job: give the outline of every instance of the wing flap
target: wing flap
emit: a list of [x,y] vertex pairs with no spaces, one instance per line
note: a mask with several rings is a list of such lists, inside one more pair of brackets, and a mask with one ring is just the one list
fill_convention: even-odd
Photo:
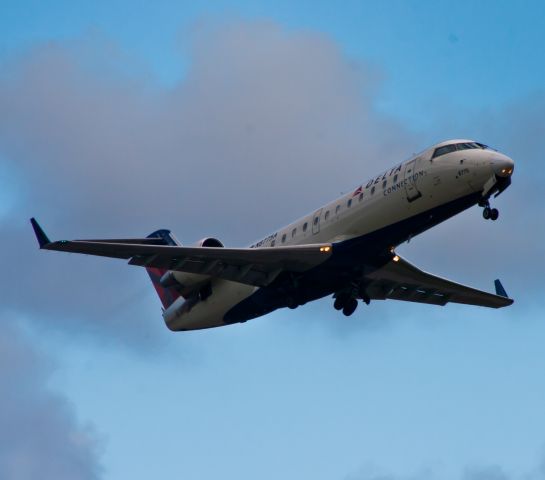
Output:
[[394,259],[381,268],[366,275],[368,283],[366,292],[370,299],[391,299],[439,305],[444,305],[449,302],[497,308],[505,307],[512,304],[513,300],[505,296],[489,293],[442,278],[423,271],[397,255]]
[[256,265],[252,263],[242,264],[231,264],[217,260],[207,261],[202,259],[190,258],[186,257],[180,260],[178,257],[171,258],[164,256],[155,257],[151,256],[135,256],[130,259],[129,264],[146,267],[151,266],[168,270],[207,275],[241,283],[257,286],[264,286],[269,284],[271,280],[271,275],[274,271],[269,268],[265,265]]

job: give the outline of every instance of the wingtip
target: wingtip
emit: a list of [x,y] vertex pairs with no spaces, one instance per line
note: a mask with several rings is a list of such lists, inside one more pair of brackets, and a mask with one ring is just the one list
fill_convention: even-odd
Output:
[[494,282],[496,293],[496,295],[501,296],[506,298],[510,298],[509,297],[500,280],[498,279],[497,278]]
[[49,239],[34,217],[33,216],[30,220],[32,226],[40,247],[41,248],[42,248],[48,244],[51,243]]

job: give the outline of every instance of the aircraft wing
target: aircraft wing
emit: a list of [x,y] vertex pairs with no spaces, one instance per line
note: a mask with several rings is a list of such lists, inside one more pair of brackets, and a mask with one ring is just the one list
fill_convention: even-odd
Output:
[[43,249],[125,259],[129,260],[128,264],[146,267],[151,267],[184,272],[202,274],[255,286],[267,286],[283,271],[304,272],[326,261],[332,255],[332,245],[328,243],[296,246],[282,246],[271,248],[246,248],[238,249],[228,248],[172,246],[162,244],[159,238],[135,239],[75,240],[50,241],[35,219],[30,219],[40,246]]
[[496,308],[504,307],[512,304],[513,300],[509,298],[499,280],[495,280],[496,294],[485,292],[430,274],[419,269],[397,255],[389,263],[367,275],[368,282],[366,292],[370,299],[391,299],[439,305],[444,305],[450,302]]

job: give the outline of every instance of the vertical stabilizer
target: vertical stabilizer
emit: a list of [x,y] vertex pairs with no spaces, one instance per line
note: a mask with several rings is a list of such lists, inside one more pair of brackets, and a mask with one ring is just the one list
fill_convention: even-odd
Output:
[[[146,269],[147,272],[160,299],[164,309],[166,309],[182,295],[173,287],[163,287],[160,283],[160,278],[168,271],[165,269],[151,267]],[[146,238],[159,238],[163,240],[164,245],[175,246],[179,246],[180,244],[171,233],[169,230],[163,229],[154,232]]]

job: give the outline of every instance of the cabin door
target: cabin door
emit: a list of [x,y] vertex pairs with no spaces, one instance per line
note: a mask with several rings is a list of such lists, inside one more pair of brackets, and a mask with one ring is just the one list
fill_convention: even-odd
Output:
[[417,184],[419,176],[418,177],[417,168],[420,158],[416,158],[405,164],[404,179],[406,193],[406,197],[408,202],[412,202],[416,200],[422,196],[421,192],[418,189]]

